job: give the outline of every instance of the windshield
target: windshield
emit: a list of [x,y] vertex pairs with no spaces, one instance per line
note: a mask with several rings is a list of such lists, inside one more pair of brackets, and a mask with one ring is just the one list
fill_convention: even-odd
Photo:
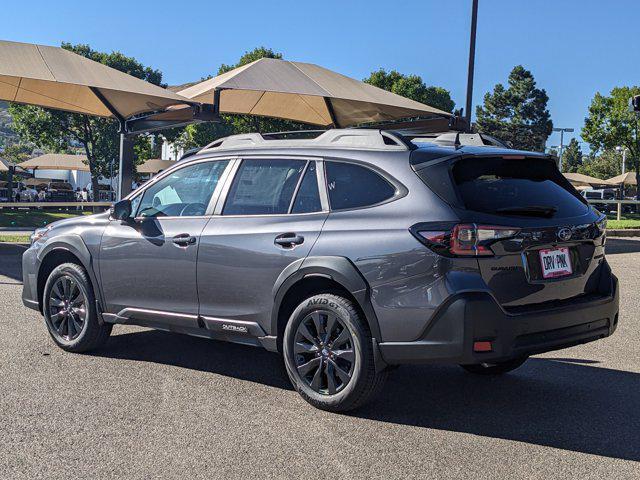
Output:
[[460,160],[454,165],[453,174],[458,191],[467,209],[490,214],[528,216],[546,216],[558,218],[566,218],[583,215],[589,211],[589,207],[575,190],[562,176],[553,163],[545,159],[527,158],[523,159],[483,158],[474,157]]

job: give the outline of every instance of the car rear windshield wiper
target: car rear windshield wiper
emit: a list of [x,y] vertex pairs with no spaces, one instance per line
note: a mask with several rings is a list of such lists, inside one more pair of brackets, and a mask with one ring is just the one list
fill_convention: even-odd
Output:
[[558,208],[554,206],[536,205],[529,205],[527,206],[522,206],[506,207],[497,209],[495,213],[505,214],[529,216],[533,216],[550,217],[558,211]]

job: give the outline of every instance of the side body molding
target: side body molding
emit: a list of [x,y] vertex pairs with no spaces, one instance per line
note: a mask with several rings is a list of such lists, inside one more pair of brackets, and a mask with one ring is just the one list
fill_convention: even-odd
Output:
[[283,298],[291,287],[300,280],[310,277],[323,277],[333,280],[341,285],[352,294],[359,304],[363,311],[374,339],[380,342],[380,331],[376,315],[370,302],[369,287],[366,281],[355,266],[348,258],[339,256],[311,256],[301,259],[288,266],[281,274],[276,281],[273,288],[274,303],[271,318],[271,329],[270,333],[273,337],[278,333],[278,314]]

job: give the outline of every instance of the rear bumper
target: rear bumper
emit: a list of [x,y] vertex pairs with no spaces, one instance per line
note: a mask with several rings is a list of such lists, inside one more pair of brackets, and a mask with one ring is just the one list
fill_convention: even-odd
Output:
[[[493,363],[517,357],[550,351],[593,341],[611,335],[617,327],[619,307],[619,292],[617,278],[611,273],[608,291],[596,296],[580,299],[561,308],[551,308],[516,314],[507,313],[488,292],[462,293],[454,296],[441,307],[429,327],[419,340],[408,342],[384,342],[379,344],[381,356],[387,364],[428,363],[445,363],[464,364]],[[473,343],[477,341],[491,341],[492,352],[473,352]]]

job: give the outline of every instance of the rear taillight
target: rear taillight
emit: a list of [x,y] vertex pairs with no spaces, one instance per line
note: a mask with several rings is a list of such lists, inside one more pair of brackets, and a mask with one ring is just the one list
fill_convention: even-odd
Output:
[[422,242],[437,253],[458,256],[490,256],[494,254],[489,246],[496,241],[513,237],[518,234],[519,229],[514,227],[492,226],[472,224],[458,224],[449,229],[428,229],[428,225],[417,225],[410,230]]

